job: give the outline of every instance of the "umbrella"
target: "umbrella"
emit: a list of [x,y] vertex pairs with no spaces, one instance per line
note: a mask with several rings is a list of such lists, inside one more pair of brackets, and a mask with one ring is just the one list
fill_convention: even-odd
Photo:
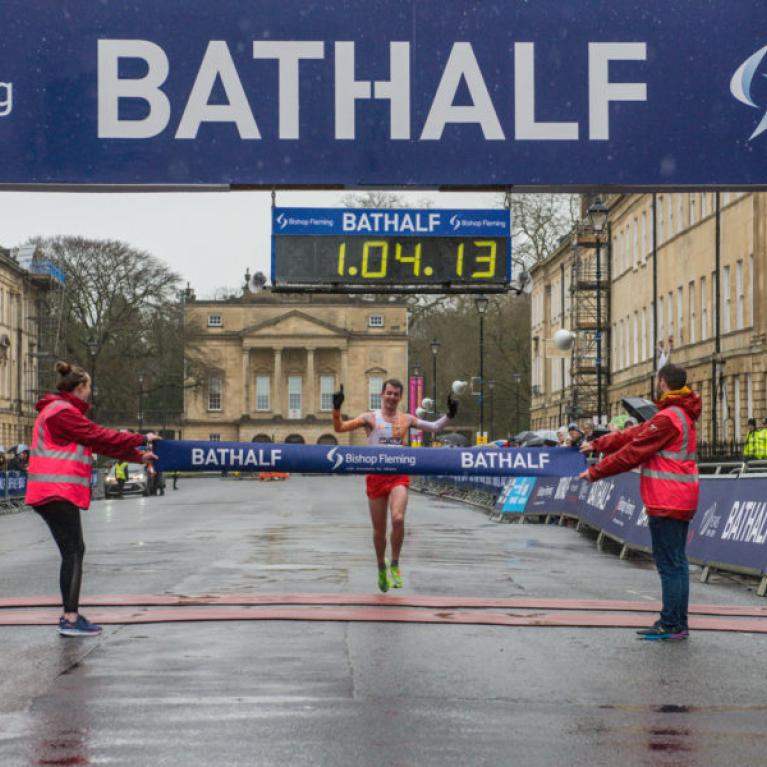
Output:
[[438,441],[445,445],[460,447],[467,446],[469,443],[468,439],[462,434],[455,432],[450,432],[436,436]]
[[535,432],[527,430],[528,431],[523,431],[514,436],[512,440],[516,442],[521,443],[532,437],[536,436]]
[[640,423],[651,419],[657,411],[657,406],[652,402],[646,399],[639,397],[624,397],[622,401],[623,408]]

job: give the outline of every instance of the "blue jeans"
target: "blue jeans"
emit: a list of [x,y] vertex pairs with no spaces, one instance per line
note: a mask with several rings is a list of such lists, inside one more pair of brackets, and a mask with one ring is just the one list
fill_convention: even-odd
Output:
[[689,523],[665,517],[649,517],[649,526],[652,542],[653,556],[661,580],[662,596],[662,609],[659,622],[667,627],[688,629],[689,571],[686,547]]

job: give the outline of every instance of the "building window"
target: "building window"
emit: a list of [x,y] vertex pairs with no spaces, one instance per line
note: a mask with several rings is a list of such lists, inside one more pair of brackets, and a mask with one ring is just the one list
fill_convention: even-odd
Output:
[[656,208],[658,219],[658,242],[662,245],[664,238],[664,201],[663,196],[659,196],[656,201]]
[[331,411],[333,406],[332,400],[335,387],[335,377],[332,375],[320,375],[320,410],[325,411]]
[[221,434],[219,433],[213,433],[209,434],[209,441],[214,442],[220,442],[221,440]]
[[723,311],[722,320],[723,332],[728,333],[731,328],[731,290],[730,265],[723,268],[722,294],[723,300]]
[[266,375],[256,375],[256,411],[270,411],[270,376]]
[[208,393],[208,411],[222,411],[223,380],[221,376],[212,376],[209,378]]
[[633,323],[633,358],[634,364],[638,364],[640,360],[639,355],[639,316],[638,312],[634,312]]
[[736,329],[740,330],[744,328],[744,302],[745,298],[744,291],[744,285],[743,260],[739,260],[736,264]]
[[683,287],[680,286],[677,291],[677,311],[678,339],[679,345],[683,345],[685,341],[684,338],[684,331],[683,320],[684,316],[683,309]]
[[749,272],[748,274],[749,278],[748,282],[749,286],[749,309],[750,325],[754,326],[754,286],[755,282],[754,265],[754,258],[753,254],[749,256]]
[[752,376],[749,372],[746,376],[746,395],[747,415],[748,420],[753,417],[753,385]]
[[689,193],[689,223],[692,227],[696,222],[696,193]]
[[693,345],[696,341],[697,325],[696,310],[695,287],[695,281],[690,282],[688,287],[689,315],[689,342]]
[[705,192],[701,194],[701,210],[700,208],[701,220],[707,216],[707,200],[708,196]]
[[674,234],[674,206],[673,208],[674,200],[674,194],[670,193],[667,198],[668,202],[668,232],[669,240]]
[[665,328],[664,299],[662,296],[658,298],[658,338],[659,342],[663,342],[665,346]]
[[223,318],[221,314],[209,314],[207,320],[208,327],[223,327]]
[[379,328],[384,327],[384,316],[376,314],[377,315],[369,315],[368,320],[368,326],[372,328]]
[[679,193],[678,198],[678,209],[677,226],[676,231],[681,232],[684,227],[684,210],[685,206],[684,199],[684,194]]
[[734,411],[733,415],[734,427],[734,438],[736,442],[740,442],[741,438],[741,420],[740,416],[741,406],[741,398],[740,377],[735,375],[733,384],[734,396]]
[[647,211],[645,210],[642,214],[642,260],[645,261],[647,257],[649,251],[648,244],[648,229],[647,224],[648,220]]
[[383,384],[383,378],[380,376],[369,376],[369,409],[374,410],[381,408],[381,392]]
[[302,417],[302,376],[288,376],[288,418],[297,419]]
[[641,316],[641,359],[646,361],[647,357],[648,344],[647,333],[648,329],[647,324],[647,318],[648,310],[646,306],[642,311]]
[[727,380],[723,379],[721,386],[721,413],[720,432],[723,440],[729,440],[729,407],[727,389]]
[[635,269],[637,267],[639,258],[639,231],[638,220],[635,216],[633,224],[633,232],[632,255],[632,265]]
[[701,341],[705,341],[708,337],[708,322],[707,299],[707,282],[706,277],[702,277],[700,281],[700,301],[701,323]]
[[673,292],[669,291],[667,298],[667,312],[668,332],[668,336],[669,340],[672,340],[674,336],[674,326],[673,303]]

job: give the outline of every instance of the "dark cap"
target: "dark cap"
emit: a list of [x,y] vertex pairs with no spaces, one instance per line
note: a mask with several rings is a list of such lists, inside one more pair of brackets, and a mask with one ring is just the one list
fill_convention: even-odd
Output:
[[568,425],[568,431],[572,431],[573,430],[577,431],[582,434],[583,433],[582,429],[578,426],[578,424],[573,422]]

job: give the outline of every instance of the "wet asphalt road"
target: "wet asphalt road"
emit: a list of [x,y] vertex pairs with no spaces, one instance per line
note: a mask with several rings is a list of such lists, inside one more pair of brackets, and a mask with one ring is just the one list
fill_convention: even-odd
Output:
[[[50,627],[0,627],[0,765],[300,765],[408,767],[412,765],[532,765],[706,766],[719,764],[762,765],[767,751],[766,636],[697,632],[688,643],[639,643],[631,630],[346,623],[252,622],[108,626],[99,639],[64,640]],[[87,515],[84,594],[180,594],[278,592],[369,593],[375,590],[375,569],[361,477],[292,478],[286,483],[191,479],[161,498],[98,502]],[[657,577],[648,562],[620,562],[614,554],[597,552],[591,539],[555,525],[498,525],[475,508],[414,494],[411,499],[403,565],[407,594],[637,599],[657,598]],[[0,517],[0,597],[54,595],[59,561],[42,522],[31,512]],[[764,605],[747,587],[720,578],[710,585],[693,584],[692,602]]]

